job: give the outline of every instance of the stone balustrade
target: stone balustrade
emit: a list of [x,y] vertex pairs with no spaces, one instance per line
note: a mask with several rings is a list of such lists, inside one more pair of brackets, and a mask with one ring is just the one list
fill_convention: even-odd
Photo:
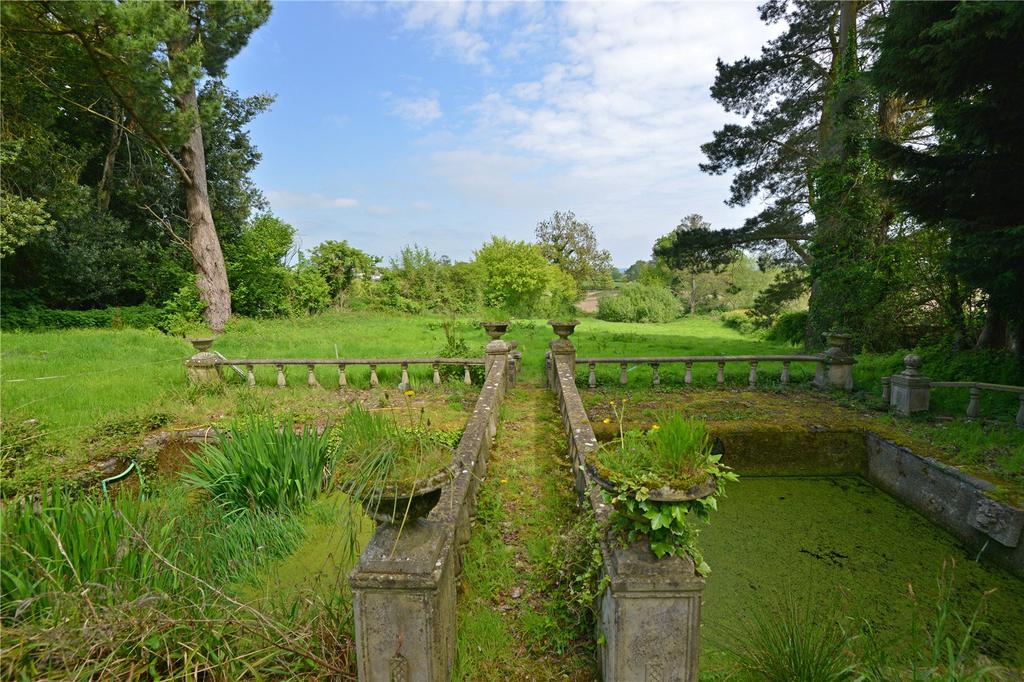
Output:
[[919,355],[909,353],[904,359],[905,369],[899,374],[882,378],[882,400],[898,413],[903,416],[929,411],[931,390],[937,388],[967,388],[969,397],[966,413],[968,419],[977,419],[980,414],[980,397],[983,390],[1018,394],[1019,405],[1015,420],[1017,426],[1024,428],[1024,386],[1005,385],[980,382],[950,381],[933,381],[921,374],[920,369],[922,363]]
[[599,539],[607,587],[599,598],[600,661],[603,680],[661,680],[665,682],[697,682],[701,604],[705,583],[688,557],[655,558],[644,539],[623,548],[608,532],[610,509],[604,502],[598,488],[590,479],[585,467],[586,458],[599,446],[575,383],[575,349],[568,338],[572,323],[553,324],[560,338],[552,343],[546,358],[549,385],[556,394],[567,439],[567,448],[581,504],[590,506],[601,529]]

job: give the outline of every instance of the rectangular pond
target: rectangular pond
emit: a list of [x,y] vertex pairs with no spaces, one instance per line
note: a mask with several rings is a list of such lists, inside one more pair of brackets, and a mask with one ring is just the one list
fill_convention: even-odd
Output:
[[723,663],[723,646],[740,634],[740,623],[756,611],[769,615],[783,603],[806,605],[839,618],[847,632],[860,633],[869,624],[875,643],[896,660],[908,655],[923,640],[912,638],[915,622],[919,628],[934,621],[942,577],[952,581],[952,606],[967,619],[984,598],[980,619],[986,623],[977,635],[981,653],[1003,665],[1024,670],[1024,580],[988,563],[977,563],[954,538],[860,477],[770,477],[742,476],[740,482],[731,485],[709,525],[703,527],[700,544],[713,571],[706,586],[702,618],[702,669],[712,671]]

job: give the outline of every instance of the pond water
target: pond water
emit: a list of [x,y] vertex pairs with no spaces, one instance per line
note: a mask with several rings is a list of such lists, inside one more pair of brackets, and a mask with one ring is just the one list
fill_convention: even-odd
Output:
[[755,610],[769,613],[787,593],[791,600],[837,614],[848,631],[859,631],[865,622],[872,626],[875,642],[895,655],[906,654],[915,644],[910,636],[915,620],[919,625],[933,622],[941,575],[952,578],[952,604],[967,619],[984,598],[981,619],[988,623],[979,634],[981,652],[1005,665],[1024,668],[1024,581],[1005,571],[976,561],[949,534],[858,477],[745,477],[731,486],[709,525],[702,530],[701,545],[713,571],[707,583],[702,617],[704,662],[713,666],[723,643],[735,636],[739,622]]

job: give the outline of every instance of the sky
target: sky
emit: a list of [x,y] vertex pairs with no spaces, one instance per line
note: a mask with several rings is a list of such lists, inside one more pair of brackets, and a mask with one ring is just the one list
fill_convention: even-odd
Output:
[[599,241],[620,268],[649,257],[654,240],[672,230],[685,214],[700,213],[716,228],[737,227],[760,206],[726,207],[730,177],[702,174],[700,148],[724,122],[737,121],[709,97],[717,63],[754,55],[780,29],[760,23],[755,3],[703,2],[651,3],[289,2],[277,1],[268,22],[254,33],[248,45],[229,65],[228,85],[244,95],[275,94],[275,104],[250,125],[250,135],[264,157],[253,175],[275,214],[293,225],[305,250],[327,239],[342,240],[386,260],[414,242],[455,260],[467,260],[492,235],[532,241],[536,224],[558,210],[570,210],[593,226]]

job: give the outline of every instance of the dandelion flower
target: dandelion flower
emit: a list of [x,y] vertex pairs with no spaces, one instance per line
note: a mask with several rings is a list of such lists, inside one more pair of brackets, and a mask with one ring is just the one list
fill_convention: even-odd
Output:
[[656,430],[660,429],[660,425],[656,423],[650,425],[652,430]]
[[411,397],[415,396],[415,391],[410,389],[405,391],[404,390],[404,395],[408,397]]
[[605,424],[609,424],[611,420],[609,420],[611,419],[606,417],[601,421]]

